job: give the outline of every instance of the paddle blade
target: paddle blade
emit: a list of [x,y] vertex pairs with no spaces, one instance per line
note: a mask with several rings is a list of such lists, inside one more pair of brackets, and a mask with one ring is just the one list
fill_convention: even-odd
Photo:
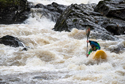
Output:
[[[87,40],[87,42],[89,37],[90,31],[90,27],[87,27],[86,30]],[[88,41],[87,44],[87,50],[86,54],[88,54]]]
[[87,27],[86,31],[87,39],[89,37],[90,31],[90,27]]

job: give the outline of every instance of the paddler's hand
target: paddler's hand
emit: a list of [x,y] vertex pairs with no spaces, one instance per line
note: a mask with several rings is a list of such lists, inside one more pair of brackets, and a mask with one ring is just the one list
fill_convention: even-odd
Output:
[[89,55],[90,54],[86,54],[87,58]]
[[87,43],[89,43],[89,40],[87,40]]

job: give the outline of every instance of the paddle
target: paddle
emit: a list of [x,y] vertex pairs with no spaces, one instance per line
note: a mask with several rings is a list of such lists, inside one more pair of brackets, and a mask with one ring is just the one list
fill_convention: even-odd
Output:
[[[89,37],[90,31],[90,27],[87,27],[86,30],[87,42]],[[87,44],[87,50],[86,55],[88,52],[88,41]]]

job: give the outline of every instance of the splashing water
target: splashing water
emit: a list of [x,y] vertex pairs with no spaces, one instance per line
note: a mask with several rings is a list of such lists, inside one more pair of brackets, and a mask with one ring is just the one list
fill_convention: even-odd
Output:
[[96,4],[101,0],[27,0],[30,2],[34,2],[34,4],[40,3],[45,4],[43,5],[49,4],[53,2],[55,2],[59,4],[68,5],[78,3],[76,4],[81,4],[81,3],[85,4],[90,3],[96,3]]

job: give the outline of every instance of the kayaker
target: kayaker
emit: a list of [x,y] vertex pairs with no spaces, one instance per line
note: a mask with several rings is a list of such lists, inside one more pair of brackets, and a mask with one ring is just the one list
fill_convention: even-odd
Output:
[[86,56],[88,57],[92,51],[100,50],[101,48],[98,42],[89,40],[87,40],[88,44],[89,42],[91,47],[89,50],[88,54]]

